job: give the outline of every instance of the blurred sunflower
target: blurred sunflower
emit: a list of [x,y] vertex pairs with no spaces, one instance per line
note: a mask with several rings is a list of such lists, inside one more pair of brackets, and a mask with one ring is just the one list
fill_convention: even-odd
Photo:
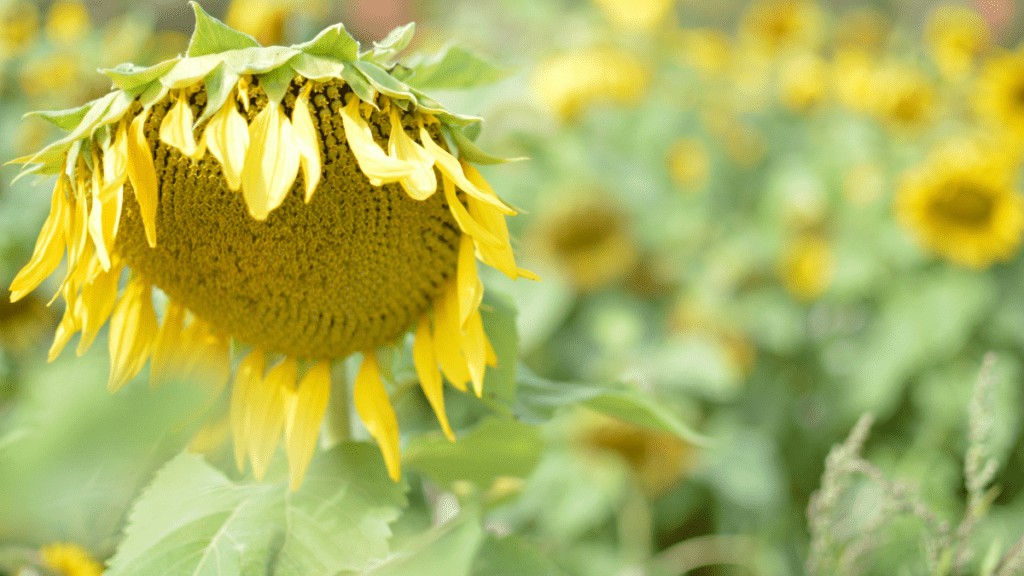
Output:
[[851,110],[861,113],[870,113],[872,105],[872,94],[877,63],[874,56],[861,48],[847,48],[838,50],[834,56],[830,67],[832,88],[839,103]]
[[998,151],[975,141],[958,141],[945,142],[933,152],[926,162],[906,174],[896,198],[896,212],[900,223],[913,233],[924,246],[955,263],[975,268],[985,268],[995,261],[1011,259],[1018,249],[1024,229],[1024,205],[1014,187],[1014,167]]
[[229,26],[253,36],[259,42],[265,45],[282,43],[285,39],[286,23],[289,17],[298,14],[319,18],[325,14],[327,8],[323,0],[233,0],[229,6],[225,20]]
[[531,80],[533,91],[542,103],[557,116],[564,120],[572,120],[585,110],[587,106],[599,102],[608,102],[629,105],[638,103],[646,93],[650,74],[643,62],[626,51],[611,47],[594,47],[555,55],[541,62],[533,73]]
[[911,131],[919,129],[935,116],[936,102],[936,90],[932,83],[917,67],[899,62],[889,62],[877,69],[872,80],[871,103],[873,113],[883,122],[896,130]]
[[890,23],[886,17],[876,9],[871,7],[857,7],[843,14],[836,27],[836,45],[843,49],[856,49],[874,53],[882,52],[888,43],[890,32]]
[[783,105],[796,112],[805,112],[823,101],[827,95],[828,81],[828,71],[825,61],[815,53],[803,52],[786,59],[781,66],[779,74],[779,85],[780,99]]
[[54,3],[49,9],[45,26],[46,36],[52,43],[64,45],[72,45],[80,41],[91,31],[92,21],[89,11],[82,2],[71,0],[64,0]]
[[34,42],[38,35],[40,18],[38,9],[34,3],[18,1],[6,4],[0,9],[0,61],[14,57],[23,53]]
[[100,576],[103,572],[103,565],[93,558],[88,551],[76,544],[62,543],[57,543],[44,546],[40,549],[40,557],[44,567],[60,576]]
[[679,54],[685,64],[694,68],[702,74],[708,77],[719,77],[727,71],[733,59],[733,47],[730,39],[724,32],[710,28],[700,29],[678,30],[671,37],[677,48],[675,53]]
[[768,56],[772,56],[791,49],[814,49],[820,44],[823,22],[823,13],[816,3],[805,0],[758,0],[750,4],[742,15],[739,32],[741,40],[745,43],[751,44],[753,49]]
[[674,0],[592,0],[600,8],[609,22],[618,27],[627,30],[649,31],[655,29],[667,20],[675,4]]
[[696,138],[682,138],[675,141],[670,148],[667,157],[669,173],[674,183],[688,191],[694,191],[703,187],[708,181],[711,169],[711,159],[702,141]]
[[[399,428],[381,376],[376,349],[396,344],[414,325],[413,358],[422,387],[447,437],[454,438],[445,413],[441,374],[456,388],[481,394],[486,367],[497,362],[483,328],[480,310],[483,288],[475,267],[477,258],[514,278],[533,275],[517,268],[504,218],[516,212],[502,202],[473,165],[449,152],[444,135],[466,143],[460,127],[476,119],[450,113],[427,96],[390,75],[377,59],[381,44],[364,54],[340,24],[327,29],[312,41],[289,48],[259,46],[255,40],[210,17],[196,5],[197,30],[187,56],[144,68],[124,66],[108,72],[118,89],[68,116],[48,116],[73,127],[71,134],[28,159],[28,172],[58,173],[51,208],[30,261],[11,283],[13,301],[25,296],[56,270],[67,250],[67,271],[59,285],[67,306],[49,356],[54,359],[77,331],[82,333],[77,351],[84,353],[108,318],[112,392],[132,380],[149,360],[155,382],[200,363],[224,385],[230,376],[232,341],[251,350],[236,368],[231,399],[231,421],[237,465],[243,469],[247,455],[257,478],[263,478],[283,432],[293,489],[299,485],[312,456],[329,397],[331,362],[361,352],[362,362],[352,390],[356,411],[381,448],[390,476],[399,478]],[[160,319],[154,306],[155,288],[165,293],[168,301]]]
[[1024,52],[1002,54],[987,61],[977,82],[975,93],[975,103],[978,114],[991,124],[1018,136],[1024,135]]
[[591,198],[584,201],[573,201],[553,212],[541,223],[533,236],[539,244],[537,252],[552,261],[580,292],[589,292],[600,289],[623,278],[633,267],[637,260],[637,249],[631,233],[629,216],[618,206],[611,202]]
[[976,59],[990,44],[989,30],[985,20],[976,12],[966,7],[947,5],[938,8],[930,14],[926,27],[925,40],[933,59],[944,76],[953,79],[962,77],[970,71]]
[[825,292],[831,283],[835,266],[832,249],[826,240],[816,235],[804,235],[794,241],[784,252],[781,264],[781,276],[783,284],[788,291],[799,299],[807,301],[815,299]]

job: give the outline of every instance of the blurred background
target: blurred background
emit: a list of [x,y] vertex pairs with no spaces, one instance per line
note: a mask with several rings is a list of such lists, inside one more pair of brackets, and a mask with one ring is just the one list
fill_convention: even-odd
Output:
[[[413,50],[436,51],[453,39],[498,64],[505,73],[487,88],[436,96],[451,108],[487,118],[478,142],[492,152],[530,160],[485,169],[495,190],[526,213],[511,222],[520,255],[544,281],[512,284],[495,275],[486,284],[517,302],[520,355],[528,369],[551,381],[625,382],[674,410],[714,442],[707,448],[580,410],[566,411],[541,428],[545,446],[532,473],[503,492],[511,495],[487,515],[488,526],[534,539],[563,574],[800,574],[812,546],[806,506],[821,481],[827,455],[865,412],[877,418],[863,454],[888,477],[901,480],[940,520],[956,524],[969,506],[963,464],[968,442],[968,408],[983,355],[995,354],[987,450],[999,462],[984,518],[974,526],[963,573],[979,573],[991,541],[1008,546],[1024,533],[1024,443],[1021,432],[1024,339],[1024,264],[1019,251],[1024,222],[1020,183],[1024,138],[1024,12],[1015,1],[587,0],[302,0],[207,0],[203,8],[267,44],[300,42],[331,22],[341,22],[366,44],[408,20],[418,23]],[[0,491],[0,540],[27,546],[72,538],[102,559],[133,497],[171,444],[164,406],[187,392],[136,388],[109,399],[102,351],[46,365],[44,356],[59,315],[41,295],[12,305],[0,297],[0,432],[15,432],[28,423],[53,431],[0,461],[0,486],[47,479],[48,502],[14,503],[15,490]],[[21,120],[28,110],[69,108],[107,92],[110,83],[94,70],[130,61],[145,65],[183,52],[193,24],[191,10],[181,1],[34,2],[3,0],[0,4],[0,160],[39,150],[57,132],[40,120]],[[869,525],[879,534],[849,573],[889,574],[909,560],[926,557],[916,518],[875,527],[885,493],[856,489],[829,533],[834,541],[852,540]],[[12,181],[17,167],[0,169],[0,285],[5,286],[29,256],[49,203],[45,188]],[[114,509],[107,529],[68,510]],[[120,421],[133,433],[102,427]]]

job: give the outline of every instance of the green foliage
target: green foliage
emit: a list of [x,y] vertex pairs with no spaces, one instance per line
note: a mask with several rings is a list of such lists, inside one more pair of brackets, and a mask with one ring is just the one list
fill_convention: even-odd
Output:
[[319,456],[312,466],[301,489],[291,494],[285,482],[235,482],[194,454],[181,454],[163,468],[135,505],[126,529],[126,536],[110,564],[109,575],[165,574],[169,565],[182,573],[218,575],[276,574],[280,575],[333,574],[343,570],[360,570],[388,554],[389,523],[394,520],[405,503],[400,486],[387,480],[377,449],[367,444],[346,444]]

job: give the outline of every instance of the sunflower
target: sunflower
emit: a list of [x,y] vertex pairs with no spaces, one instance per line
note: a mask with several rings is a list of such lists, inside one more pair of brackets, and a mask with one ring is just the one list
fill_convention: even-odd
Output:
[[126,65],[107,71],[116,88],[106,96],[71,112],[43,114],[71,132],[32,157],[19,159],[30,173],[57,174],[51,208],[32,257],[11,284],[12,300],[23,297],[56,271],[66,252],[67,267],[59,286],[67,307],[49,355],[53,360],[80,331],[79,353],[86,350],[109,319],[110,391],[131,382],[149,360],[151,378],[157,382],[200,364],[223,385],[230,379],[232,351],[241,358],[235,370],[229,411],[237,464],[243,469],[248,456],[255,477],[263,478],[283,434],[292,487],[297,488],[310,461],[327,404],[332,361],[360,353],[361,363],[352,391],[356,412],[380,447],[390,476],[399,478],[399,429],[381,374],[377,349],[398,345],[407,331],[414,330],[413,360],[423,390],[448,438],[454,438],[444,410],[443,377],[455,388],[481,394],[485,371],[497,361],[483,328],[480,309],[484,289],[477,272],[477,258],[514,278],[534,276],[516,266],[504,217],[514,214],[467,160],[488,159],[461,131],[479,119],[456,115],[387,71],[388,62],[409,40],[413,26],[403,27],[364,53],[340,24],[329,28],[309,42],[291,47],[265,47],[208,15],[193,3],[198,25],[186,55],[145,69]]
[[617,27],[627,30],[650,31],[656,28],[666,21],[675,4],[673,0],[643,0],[639,1],[631,0],[594,0],[595,4],[601,9],[608,21]]
[[889,62],[878,68],[873,74],[871,92],[871,111],[882,121],[895,130],[912,131],[922,128],[936,115],[936,91],[931,81],[916,67],[902,62]]
[[781,278],[784,286],[791,294],[801,300],[808,301],[816,299],[826,291],[831,283],[835,268],[833,252],[828,242],[819,236],[807,234],[796,239],[784,252],[780,267]]
[[1024,226],[1024,205],[1014,187],[1014,168],[997,151],[979,142],[958,140],[945,143],[935,150],[925,163],[906,174],[896,200],[896,211],[900,222],[913,233],[924,246],[955,263],[975,268],[984,268],[995,261],[1010,259],[1016,253]]
[[965,7],[947,5],[938,8],[930,14],[927,22],[925,39],[932,57],[945,77],[953,79],[961,78],[971,71],[976,59],[990,44],[989,29],[984,19],[975,11]]
[[626,105],[636,105],[646,93],[650,78],[650,72],[641,60],[626,51],[613,47],[593,47],[554,55],[540,63],[531,78],[533,91],[541,102],[557,116],[564,120],[576,119],[589,105],[599,102],[610,102]]
[[773,56],[792,49],[814,49],[820,44],[823,23],[823,13],[816,3],[803,0],[759,0],[748,5],[741,18],[739,33],[742,40],[764,55]]
[[1017,135],[1024,133],[1024,52],[1002,54],[994,57],[986,62],[977,81],[975,103],[978,114],[992,125]]

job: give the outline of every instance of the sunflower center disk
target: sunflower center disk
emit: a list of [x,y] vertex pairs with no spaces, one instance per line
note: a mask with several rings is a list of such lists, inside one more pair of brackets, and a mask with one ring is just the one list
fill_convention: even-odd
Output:
[[994,207],[994,203],[991,192],[974,185],[964,183],[952,186],[932,202],[932,210],[941,218],[949,222],[968,227],[980,227],[986,225],[990,220]]
[[[360,171],[344,137],[341,118],[334,112],[342,103],[338,90],[327,95],[314,93],[314,122],[320,132],[325,172],[310,204],[304,204],[301,174],[283,204],[262,223],[250,217],[241,193],[228,189],[217,161],[209,154],[196,163],[158,141],[155,136],[167,106],[156,106],[147,122],[146,133],[153,148],[160,188],[157,248],[149,248],[133,191],[126,190],[124,211],[116,249],[134,270],[213,326],[243,343],[302,358],[336,358],[385,344],[399,337],[435,300],[447,280],[455,276],[459,232],[441,193],[419,202],[410,198],[398,184],[373,187]],[[380,120],[375,112],[370,124],[379,131]]]

